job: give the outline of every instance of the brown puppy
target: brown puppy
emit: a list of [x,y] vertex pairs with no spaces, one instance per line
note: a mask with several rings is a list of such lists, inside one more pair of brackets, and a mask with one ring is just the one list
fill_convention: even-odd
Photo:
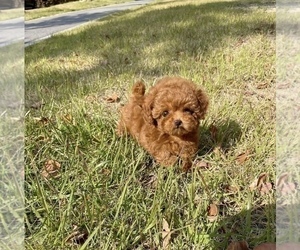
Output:
[[134,84],[131,96],[128,103],[121,109],[121,117],[118,126],[117,134],[121,135],[128,133],[136,139],[156,160],[160,164],[166,166],[170,166],[175,164],[180,157],[183,161],[183,166],[186,170],[191,167],[193,157],[197,151],[199,141],[198,134],[199,120],[203,119],[206,113],[208,106],[208,98],[202,89],[190,81],[179,77],[165,77],[161,79],[145,94],[145,85],[140,81]]

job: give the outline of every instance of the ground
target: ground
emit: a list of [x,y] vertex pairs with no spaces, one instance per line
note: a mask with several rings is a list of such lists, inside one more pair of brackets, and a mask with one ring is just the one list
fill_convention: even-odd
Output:
[[[226,249],[231,241],[246,240],[251,248],[263,242],[275,242],[275,236],[275,124],[275,14],[269,4],[250,1],[167,1],[161,0],[136,10],[131,10],[60,35],[26,48],[26,138],[25,142],[26,178],[25,188],[26,200],[26,246],[31,249],[167,249]],[[131,87],[135,80],[143,78],[149,88],[162,75],[178,75],[192,80],[203,87],[210,97],[210,106],[207,117],[201,124],[199,132],[201,137],[200,147],[194,163],[194,169],[189,173],[180,172],[180,167],[163,168],[155,164],[152,159],[135,141],[128,137],[118,138],[115,132],[120,106],[126,102]],[[163,238],[164,231],[171,231],[171,237]]]

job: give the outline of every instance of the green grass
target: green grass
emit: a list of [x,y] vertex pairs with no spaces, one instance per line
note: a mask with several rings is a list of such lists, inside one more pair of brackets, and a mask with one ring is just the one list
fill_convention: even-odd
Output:
[[24,236],[23,220],[24,216],[24,197],[23,193],[24,179],[24,124],[24,111],[23,107],[24,99],[24,45],[22,41],[8,46],[0,48],[0,63],[1,67],[0,72],[0,86],[1,90],[0,97],[0,205],[0,233],[1,237],[0,244],[0,249],[20,249],[23,244]]
[[0,10],[0,21],[16,18],[25,16],[24,15],[24,9],[22,8],[18,8],[16,9]]
[[70,12],[75,11],[86,9],[99,7],[109,5],[118,4],[126,2],[130,2],[132,0],[85,0],[83,1],[75,1],[62,4],[54,5],[49,7],[26,10],[25,11],[25,19],[28,20],[44,17],[45,17],[66,12]]
[[[167,221],[172,232],[171,249],[225,249],[231,240],[246,240],[252,248],[262,242],[275,241],[275,200],[273,191],[263,196],[248,187],[263,172],[268,173],[268,181],[275,183],[275,36],[274,32],[275,12],[265,12],[265,7],[255,9],[245,7],[245,2],[231,1],[189,1],[158,1],[148,6],[132,11],[128,11],[108,19],[94,22],[75,30],[59,35],[26,48],[26,134],[25,150],[26,156],[26,248],[31,249],[162,249],[163,218]],[[115,133],[119,107],[126,102],[128,94],[135,79],[143,78],[149,87],[155,80],[164,75],[178,75],[191,79],[204,88],[210,97],[210,106],[207,117],[201,125],[201,144],[196,159],[211,163],[208,170],[196,168],[190,173],[182,173],[179,166],[172,168],[163,168],[154,164],[150,156],[131,138],[118,138]],[[60,167],[52,178],[44,179],[41,174],[48,159],[60,162]],[[218,219],[212,222],[207,219],[207,206],[213,202],[219,205]],[[107,103],[104,98],[115,93],[121,98],[120,103]],[[249,150],[249,159],[241,164],[237,163],[236,156]],[[217,137],[212,138],[209,127],[213,124],[217,127]],[[78,245],[68,242],[76,230]],[[227,185],[237,187],[236,193],[226,189]],[[35,110],[35,103],[45,103]]]
[[[299,107],[296,100],[298,100],[297,93],[297,81],[299,74],[299,69],[297,66],[300,62],[299,54],[300,50],[298,40],[299,29],[297,28],[297,24],[300,20],[299,12],[293,12],[293,8],[287,6],[282,6],[277,9],[277,31],[276,35],[277,61],[277,81],[276,100],[277,106],[276,113],[277,127],[276,132],[277,148],[276,152],[277,160],[277,175],[280,176],[284,173],[289,173],[289,181],[298,183],[300,182],[299,167],[300,162],[299,159],[300,145],[299,140],[300,136],[298,123],[294,121],[300,120]],[[300,199],[299,192],[297,191],[289,195],[281,195],[280,191],[277,194],[277,214],[276,218],[277,226],[277,242],[300,242],[299,234],[297,234],[299,222],[299,205]],[[287,10],[292,10],[292,12],[287,12]]]

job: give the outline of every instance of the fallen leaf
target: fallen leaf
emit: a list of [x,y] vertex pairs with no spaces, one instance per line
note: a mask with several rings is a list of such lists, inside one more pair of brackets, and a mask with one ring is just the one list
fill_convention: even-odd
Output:
[[274,243],[263,243],[259,245],[254,248],[253,250],[276,250],[276,244]]
[[33,119],[39,123],[43,125],[45,125],[50,122],[50,119],[49,119],[45,117],[34,117]]
[[290,182],[288,181],[289,177],[289,175],[288,173],[284,173],[282,174],[281,174],[277,181],[276,187],[280,194],[285,195],[292,193],[296,190],[296,184],[294,182]]
[[109,170],[111,169],[105,168],[101,170],[101,174],[105,175],[106,176],[110,175],[111,171]]
[[218,215],[218,208],[216,204],[210,204],[208,208],[208,215],[210,216],[214,216]]
[[227,192],[234,193],[238,192],[239,191],[239,187],[234,185],[225,185],[224,188]]
[[248,243],[245,241],[239,241],[237,242],[231,242],[227,248],[227,250],[249,250]]
[[296,184],[292,182],[287,182],[289,183],[284,183],[281,189],[280,188],[280,193],[283,195],[285,195],[293,193],[296,189]]
[[124,60],[125,64],[130,64],[130,59],[126,57]]
[[39,109],[45,104],[41,101],[37,101],[39,102],[36,102],[30,105],[30,108],[37,109]]
[[70,122],[68,123],[72,122],[73,118],[72,115],[68,114],[65,115],[61,118],[66,122]]
[[218,208],[216,204],[210,204],[208,208],[207,209],[208,220],[211,222],[215,221],[217,219],[218,213]]
[[41,173],[42,176],[47,179],[48,178],[52,177],[54,178],[58,178],[60,176],[59,171],[61,166],[60,163],[54,160],[49,160],[45,162],[44,168]]
[[213,140],[216,141],[217,139],[217,135],[218,131],[217,127],[213,124],[211,124],[209,128],[210,133]]
[[285,183],[288,181],[288,175],[290,174],[286,173],[282,173],[278,178],[276,183],[276,187],[279,188]]
[[81,231],[76,224],[73,228],[73,232],[69,235],[66,237],[65,242],[71,244],[78,245],[82,245],[87,240],[88,236],[87,232],[81,232]]
[[263,184],[264,184],[267,178],[267,175],[269,174],[265,173],[261,173],[258,178],[257,183],[257,187],[259,187]]
[[269,84],[267,83],[261,83],[257,85],[256,88],[259,89],[263,89],[267,88]]
[[157,175],[154,173],[149,173],[151,174],[147,175],[140,179],[140,181],[142,184],[144,186],[148,188],[156,188],[157,184]]
[[211,164],[210,166],[210,163],[203,161],[197,160],[195,164],[195,167],[203,169],[207,169],[210,168]]
[[216,155],[220,157],[224,160],[226,160],[226,157],[220,145],[219,145],[215,147],[213,151]]
[[255,179],[249,186],[250,191],[254,191],[257,187],[257,179]]
[[171,238],[171,233],[168,222],[163,218],[163,228],[162,233],[163,245],[163,249],[167,249],[169,246]]
[[237,156],[236,160],[238,164],[243,164],[249,157],[249,153],[250,153],[248,149],[246,152],[242,153]]
[[119,96],[115,93],[109,96],[105,97],[104,96],[104,100],[109,103],[115,103],[120,101],[120,100]]
[[88,102],[93,103],[97,103],[98,102],[98,98],[97,95],[93,94],[92,94],[85,96],[85,100]]
[[266,182],[268,174],[267,173],[263,173],[259,175],[259,177],[254,180],[249,186],[250,190],[253,191],[257,189],[261,195],[264,195],[269,193],[273,188],[273,187],[272,183],[268,182]]
[[260,186],[259,191],[261,195],[264,195],[270,193],[271,189],[272,191],[273,185],[271,183],[267,182],[268,183],[264,183]]

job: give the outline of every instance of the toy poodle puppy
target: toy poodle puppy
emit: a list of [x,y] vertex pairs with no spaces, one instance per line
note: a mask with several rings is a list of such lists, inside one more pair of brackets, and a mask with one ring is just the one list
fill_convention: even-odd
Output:
[[191,81],[178,77],[165,77],[161,79],[145,94],[145,86],[143,82],[139,81],[134,84],[131,96],[128,103],[121,109],[121,117],[118,125],[117,134],[122,135],[128,133],[137,140],[139,144],[151,154],[160,165],[167,166],[172,166],[181,158],[184,170],[191,168],[193,156],[197,153],[199,140],[198,133],[199,121],[204,118],[207,110],[209,101],[207,96],[203,90]]

